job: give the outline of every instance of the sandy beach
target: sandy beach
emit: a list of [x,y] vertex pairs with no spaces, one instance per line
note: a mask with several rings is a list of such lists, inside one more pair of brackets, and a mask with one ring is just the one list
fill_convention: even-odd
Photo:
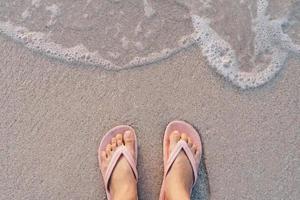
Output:
[[216,200],[224,199],[233,200],[249,199],[300,200],[300,136],[300,64],[299,55],[295,53],[289,54],[284,66],[272,80],[262,86],[253,89],[243,90],[233,84],[210,67],[210,63],[197,46],[193,45],[166,59],[149,65],[117,71],[106,70],[101,67],[70,63],[43,55],[4,35],[0,35],[0,195],[0,199],[13,200],[102,199],[106,199],[97,159],[97,149],[103,135],[111,128],[120,124],[131,125],[137,132],[139,157],[138,164],[139,178],[138,187],[139,199],[144,200],[158,199],[163,173],[162,141],[165,127],[171,121],[176,119],[185,120],[193,125],[200,133],[204,147],[198,181],[194,187],[192,199],[203,200],[211,199]]
[[230,199],[291,199],[295,200],[299,198],[299,129],[299,103],[300,67],[298,58],[291,58],[286,68],[274,81],[263,87],[248,91],[240,91],[208,68],[200,53],[194,48],[183,52],[167,61],[149,67],[117,72],[110,72],[95,68],[72,66],[38,55],[7,39],[0,38],[1,48],[1,141],[1,199],[103,199],[105,195],[97,161],[97,148],[104,133],[112,127],[119,124],[129,124],[137,130],[139,145],[139,158],[138,169],[140,174],[139,187],[140,199],[150,200],[158,197],[163,170],[162,163],[162,140],[164,129],[168,122],[174,119],[184,119],[191,123],[200,131],[204,146],[204,156],[200,178],[193,193],[195,199]]

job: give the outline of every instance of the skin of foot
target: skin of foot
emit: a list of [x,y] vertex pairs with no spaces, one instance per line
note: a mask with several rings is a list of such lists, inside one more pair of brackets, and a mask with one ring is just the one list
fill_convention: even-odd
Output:
[[[111,177],[109,183],[109,190],[111,194],[113,200],[137,200],[137,188],[136,179],[132,170],[129,164],[124,156],[121,156],[116,165],[114,169]],[[128,150],[134,158],[135,152],[135,138],[132,132],[128,130],[123,133],[118,133],[113,139],[112,137],[111,143],[106,146],[106,150],[101,152],[101,159],[103,164],[105,172],[111,159],[114,153],[119,146],[124,145]]]
[[[190,199],[190,191],[192,187],[193,183],[193,170],[188,158],[183,150],[181,150],[176,159],[172,165],[166,177],[165,182],[166,183],[165,188],[166,189],[165,194],[167,200],[186,200]],[[195,158],[200,156],[200,148],[195,145],[191,139],[184,133],[180,133],[177,131],[173,131],[170,135],[169,141],[170,145],[169,153],[171,153],[178,141],[183,140],[187,143]]]

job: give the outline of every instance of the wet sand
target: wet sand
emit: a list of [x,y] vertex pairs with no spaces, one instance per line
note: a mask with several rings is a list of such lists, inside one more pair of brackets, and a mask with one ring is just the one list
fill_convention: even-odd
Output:
[[197,48],[191,48],[163,62],[139,68],[117,72],[110,72],[97,68],[66,64],[37,54],[6,38],[0,36],[0,155],[1,159],[0,172],[0,199],[56,199],[104,199],[105,195],[97,161],[97,148],[104,133],[112,127],[119,124],[128,124],[136,128],[139,144],[139,153],[138,170],[140,174],[139,185],[139,198],[143,200],[157,199],[163,174],[162,157],[162,141],[164,129],[169,121],[176,119],[182,119],[191,123],[200,131],[204,146],[204,152],[200,178],[193,193],[194,199],[288,199],[295,200],[300,198],[299,182],[300,132],[299,108],[300,88],[300,59],[292,56],[279,76],[266,85],[253,90],[241,91],[217,74],[210,68]]

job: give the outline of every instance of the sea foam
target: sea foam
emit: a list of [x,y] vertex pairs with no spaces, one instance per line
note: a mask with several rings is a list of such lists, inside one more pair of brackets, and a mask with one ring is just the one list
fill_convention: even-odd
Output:
[[289,22],[286,17],[279,19],[271,19],[266,13],[268,2],[267,0],[257,0],[257,16],[253,21],[252,28],[255,34],[254,43],[254,49],[255,51],[253,57],[265,56],[269,57],[269,62],[257,63],[258,66],[255,66],[251,72],[246,72],[242,70],[235,51],[228,42],[221,38],[217,32],[210,27],[208,19],[202,18],[196,15],[192,15],[192,19],[196,34],[194,35],[198,45],[202,48],[202,52],[207,58],[211,67],[215,69],[218,73],[228,79],[235,85],[243,89],[258,87],[266,83],[270,80],[283,68],[289,52],[299,53],[299,46],[295,45],[289,36],[283,32],[283,25]]
[[[201,13],[206,13],[208,9],[213,9],[213,2],[209,0],[203,0],[199,1],[191,0],[186,1],[176,0],[177,4],[187,8],[189,16],[191,20],[191,29],[195,31],[190,33],[187,31],[175,42],[172,34],[173,42],[168,42],[169,36],[165,36],[156,43],[160,45],[161,41],[172,45],[159,49],[159,48],[148,51],[153,45],[145,43],[145,40],[154,41],[155,37],[159,36],[165,32],[159,32],[162,25],[168,21],[168,27],[176,26],[175,22],[185,24],[182,20],[187,19],[186,16],[182,18],[176,18],[178,14],[171,12],[173,9],[184,16],[183,14],[175,4],[163,5],[171,10],[160,10],[159,3],[154,6],[154,2],[147,0],[142,1],[145,19],[137,20],[136,25],[133,27],[131,35],[125,35],[122,31],[124,25],[118,22],[110,26],[104,27],[93,34],[102,33],[119,41],[119,47],[116,46],[110,47],[112,45],[108,43],[99,44],[100,49],[92,49],[81,40],[72,45],[65,45],[53,39],[51,36],[55,34],[51,27],[58,27],[62,25],[64,10],[61,6],[63,3],[54,4],[45,2],[40,0],[32,0],[29,5],[21,14],[19,23],[11,20],[1,21],[1,14],[0,17],[0,33],[7,36],[33,50],[54,58],[67,62],[85,65],[89,65],[101,67],[107,70],[121,70],[151,64],[166,59],[184,49],[188,48],[196,43],[201,50],[203,55],[207,58],[210,67],[211,67],[235,85],[243,89],[258,87],[266,83],[274,77],[284,66],[290,52],[300,54],[300,47],[294,43],[285,30],[291,23],[291,13],[279,18],[272,18],[267,14],[268,0],[257,0],[256,9],[256,16],[252,18],[250,25],[254,34],[253,41],[253,52],[250,52],[252,69],[245,71],[239,59],[237,51],[228,40],[215,29],[211,24],[212,19],[207,16],[201,16]],[[24,19],[26,22],[38,11],[42,12],[46,11],[48,18],[45,22],[47,27],[51,31],[45,32],[43,28],[34,31],[27,27],[23,26]],[[82,11],[82,18],[77,22],[84,27],[83,29],[74,27],[70,28],[63,25],[63,31],[71,31],[70,34],[74,34],[74,31],[83,31],[88,32],[98,26],[85,26],[85,21],[95,14]],[[115,9],[110,10],[105,17],[112,18],[117,18],[116,13],[124,18],[126,12],[130,11],[130,7],[123,5],[121,1],[112,1],[116,6],[122,4],[125,9],[118,11]],[[122,63],[117,61],[129,54],[134,55],[132,52],[136,52],[136,56],[129,57]],[[86,1],[83,7],[93,9],[93,1]],[[167,14],[165,18],[159,18],[166,12]],[[97,38],[93,37],[97,42],[102,41]],[[179,28],[175,33],[180,32]],[[109,3],[107,8],[111,8]],[[3,20],[8,17],[2,17]]]
[[[137,24],[132,30],[125,24],[120,22],[112,23],[108,23],[100,17],[103,16],[108,19],[114,18],[115,21],[120,18],[124,18],[127,12],[131,11],[132,7],[129,3],[118,1],[107,1],[103,2],[104,6],[99,5],[92,1],[88,1],[83,4],[79,1],[77,6],[70,5],[66,2],[49,2],[34,0],[26,5],[30,6],[23,11],[24,15],[19,17],[6,21],[1,21],[1,13],[0,16],[0,32],[16,41],[21,43],[32,50],[37,51],[47,56],[68,62],[101,67],[107,70],[117,70],[146,65],[165,59],[186,48],[194,43],[189,33],[180,36],[176,32],[172,35],[174,43],[166,40],[162,42],[154,39],[159,37],[171,39],[162,28],[163,26],[170,27],[175,27],[171,19],[165,19],[160,14],[165,10],[161,9],[156,10],[151,2],[147,0],[143,1],[144,14],[139,17],[137,21],[129,24]],[[71,11],[80,8],[81,6],[90,11],[88,15],[86,11],[72,12],[64,10],[69,7]],[[15,5],[15,2],[8,2],[7,10],[12,9],[14,6],[21,7],[21,5]],[[42,16],[41,21],[34,17],[37,12]],[[91,39],[95,41],[86,44],[84,38]],[[107,26],[102,27],[97,24],[99,21]],[[106,13],[96,13],[103,8]],[[91,23],[90,16],[97,16]],[[73,35],[71,41],[67,34]],[[122,8],[120,10],[116,9],[120,4]],[[192,26],[190,22],[190,32],[192,33]],[[146,40],[157,43],[153,45]],[[71,19],[76,17],[76,21]],[[174,2],[172,6],[177,5]],[[36,21],[39,23],[31,23]],[[184,21],[180,24],[185,24]],[[44,21],[44,28],[42,22]],[[125,34],[124,29],[127,31]]]

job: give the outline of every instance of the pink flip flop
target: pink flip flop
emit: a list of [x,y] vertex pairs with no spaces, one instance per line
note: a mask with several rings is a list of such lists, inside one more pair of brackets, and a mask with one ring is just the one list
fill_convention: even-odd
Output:
[[[106,133],[101,141],[98,151],[98,158],[102,176],[104,181],[107,198],[109,200],[111,200],[111,197],[108,184],[111,176],[116,165],[119,159],[122,155],[125,157],[129,164],[135,176],[136,180],[138,180],[138,174],[136,166],[137,162],[137,140],[135,132],[133,128],[129,126],[125,125],[121,125],[111,129],[111,130]],[[128,150],[124,145],[117,147],[116,151],[114,153],[108,166],[106,171],[104,171],[103,165],[101,162],[101,151],[105,151],[106,147],[110,142],[111,144],[111,139],[120,133],[123,133],[128,130],[132,132],[134,134],[135,140],[135,157],[132,156]]]
[[[197,131],[189,124],[183,121],[173,121],[168,124],[168,125],[165,131],[164,138],[163,148],[164,166],[164,177],[160,193],[160,200],[165,200],[165,179],[173,163],[180,152],[182,150],[185,152],[191,164],[194,176],[193,187],[196,182],[198,174],[198,169],[200,162],[201,156],[195,159],[194,155],[193,154],[185,141],[181,140],[179,141],[172,151],[170,155],[169,154],[169,145],[170,147],[169,138],[171,133],[176,130],[180,132],[181,133],[186,133],[188,137],[192,139],[193,143],[200,147],[200,156],[202,153],[202,149],[201,140],[199,135]],[[191,194],[192,189],[192,187],[190,192]]]

